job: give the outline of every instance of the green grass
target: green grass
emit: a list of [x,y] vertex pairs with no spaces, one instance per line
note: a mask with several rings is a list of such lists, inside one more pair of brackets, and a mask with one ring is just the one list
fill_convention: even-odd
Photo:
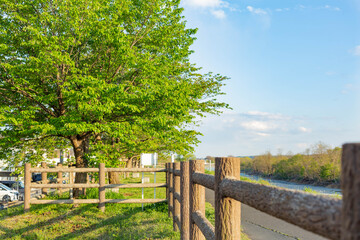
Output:
[[[32,205],[29,213],[23,213],[23,206],[20,206],[0,211],[0,239],[111,239],[180,239],[180,232],[174,232],[172,228],[172,218],[168,218],[168,210],[166,202],[156,204],[144,204],[144,212],[141,208],[141,204],[106,204],[106,209],[104,213],[98,210],[97,204],[81,204],[75,208],[71,205]],[[106,192],[106,199],[141,198],[141,189],[119,189],[118,193],[110,191]],[[213,207],[207,203],[206,206],[206,216],[214,226],[215,214]],[[88,189],[86,198],[98,198],[98,189]],[[165,198],[166,192],[166,188],[156,188],[156,198]],[[122,179],[122,183],[141,183],[141,173],[139,178],[132,178]],[[144,189],[144,198],[153,198],[154,188]],[[47,197],[47,199],[61,199],[70,197],[68,193],[65,193],[60,196],[56,194]],[[156,182],[161,183],[165,182],[165,173],[156,173]],[[151,182],[153,182],[154,174],[148,173],[144,173],[145,177],[149,177]],[[242,240],[249,240],[249,238],[243,233]]]
[[[324,194],[322,193],[318,192],[308,187],[304,187],[303,191],[308,193],[315,194],[319,195],[320,194]],[[332,195],[325,194],[326,195],[334,198],[341,199],[342,199],[342,195],[338,193],[334,193],[336,194],[330,194]]]
[[[106,204],[106,209],[104,213],[98,210],[97,204],[82,204],[76,208],[71,205],[32,205],[30,211],[24,214],[22,206],[0,211],[0,239],[180,239],[180,234],[172,230],[172,219],[168,217],[166,202],[156,204],[144,204],[144,212],[141,208],[141,204]],[[106,192],[106,198],[111,199],[122,198],[141,198],[141,189],[120,189],[119,193],[113,192]],[[98,189],[88,189],[86,198],[98,198]],[[153,188],[144,190],[144,198],[153,198]],[[165,173],[156,173],[157,182],[165,182]],[[139,183],[142,179],[134,178],[129,178],[122,181],[125,183]],[[157,198],[165,198],[165,188],[157,189]],[[68,193],[65,193],[61,196],[54,195],[48,197],[49,199],[68,198]],[[153,183],[153,174],[144,174],[151,178]]]
[[105,213],[98,210],[96,204],[83,204],[73,209],[71,205],[36,205],[32,206],[30,212],[23,214],[22,206],[8,209],[0,212],[0,239],[179,239],[179,233],[173,232],[171,219],[167,215],[167,206],[164,202],[155,206],[148,204],[142,212],[140,207],[131,206],[130,204],[125,205],[119,204],[107,204]]
[[303,191],[308,193],[317,194],[318,194],[318,192],[308,187],[304,187]]

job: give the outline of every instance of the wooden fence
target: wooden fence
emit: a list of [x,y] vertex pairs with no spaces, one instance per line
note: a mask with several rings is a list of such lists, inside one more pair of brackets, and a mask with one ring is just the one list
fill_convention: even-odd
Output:
[[[105,203],[157,203],[166,201],[166,199],[105,199],[105,192],[106,188],[150,188],[167,187],[166,183],[152,183],[130,184],[105,184],[105,176],[107,172],[164,172],[167,170],[163,168],[105,168],[105,163],[100,163],[99,168],[63,168],[61,165],[55,168],[47,168],[43,163],[41,168],[31,168],[31,163],[25,163],[25,178],[24,185],[25,183],[24,196],[24,211],[28,211],[30,208],[30,204],[71,204],[94,203],[98,203],[100,210],[105,211]],[[41,188],[45,190],[48,188],[56,188],[60,189],[65,188],[99,188],[99,199],[72,199],[48,200],[30,199],[30,192],[31,188]],[[99,173],[99,183],[73,183],[72,173],[78,173],[80,172],[85,173],[92,172]],[[42,173],[42,184],[31,183],[31,176],[33,172]],[[47,183],[47,173],[57,173],[58,177],[57,182],[52,184]],[[62,173],[69,172],[70,174],[70,184],[62,184]]]
[[[360,240],[360,144],[343,144],[341,185],[342,191],[342,200],[320,195],[316,195],[303,192],[241,181],[240,176],[240,161],[236,158],[215,158],[215,176],[204,174],[204,160],[176,163],[170,163],[166,164],[167,174],[167,196],[169,207],[169,218],[172,214],[174,230],[181,232],[181,239],[214,239],[218,240],[231,239],[236,240],[240,239],[240,226],[241,222],[240,207],[240,202],[305,229],[330,239],[339,240]],[[215,191],[215,227],[208,221],[205,216],[205,187]]]

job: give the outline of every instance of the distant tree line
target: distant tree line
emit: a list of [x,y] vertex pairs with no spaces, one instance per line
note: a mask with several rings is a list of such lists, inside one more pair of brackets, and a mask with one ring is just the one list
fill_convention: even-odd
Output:
[[247,157],[241,157],[241,169],[244,171],[259,174],[266,176],[272,176],[283,179],[300,179],[321,182],[340,182],[341,153],[342,149],[338,147],[333,148],[323,143],[319,142],[319,143],[312,145],[311,148],[307,149],[303,153],[294,155],[290,152],[284,156],[281,152],[276,155],[272,155],[269,151],[253,158]]

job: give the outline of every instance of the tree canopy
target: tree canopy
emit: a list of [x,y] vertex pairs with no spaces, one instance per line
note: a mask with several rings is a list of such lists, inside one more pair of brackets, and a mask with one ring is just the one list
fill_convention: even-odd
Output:
[[196,66],[190,62],[189,57],[192,52],[189,48],[195,39],[196,29],[187,28],[178,0],[156,0],[152,1],[134,0],[0,0],[0,159],[7,159],[15,165],[20,161],[36,163],[41,160],[48,149],[69,145],[73,147],[77,167],[87,167],[91,156],[96,156],[96,161],[104,161],[121,156],[127,156],[147,150],[163,150],[183,152],[191,152],[200,133],[189,128],[197,119],[207,113],[216,114],[222,108],[227,108],[227,104],[217,101],[215,96],[222,94],[221,89],[225,77],[211,73],[201,74]]

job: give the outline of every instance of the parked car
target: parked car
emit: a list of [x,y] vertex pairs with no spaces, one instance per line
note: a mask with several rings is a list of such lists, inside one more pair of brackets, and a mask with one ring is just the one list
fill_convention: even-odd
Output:
[[35,182],[43,180],[42,179],[42,178],[41,174],[33,174],[32,177],[32,182]]
[[[41,174],[33,174],[32,177],[32,182],[37,182],[42,181],[42,177]],[[48,176],[48,183],[57,183],[57,178],[53,176]],[[61,182],[64,184],[67,182],[64,180]]]
[[19,192],[18,200],[21,201],[23,201],[24,195],[24,183],[21,181],[2,180],[0,183],[1,183],[7,186],[13,190],[15,190]]
[[14,190],[16,190],[20,192],[22,191],[19,191],[24,189],[24,183],[21,181],[17,181],[5,180],[1,180],[0,183],[1,183],[5,185]]
[[19,192],[15,190],[13,190],[5,185],[0,183],[0,201],[5,202],[13,201],[18,200],[19,196]]

